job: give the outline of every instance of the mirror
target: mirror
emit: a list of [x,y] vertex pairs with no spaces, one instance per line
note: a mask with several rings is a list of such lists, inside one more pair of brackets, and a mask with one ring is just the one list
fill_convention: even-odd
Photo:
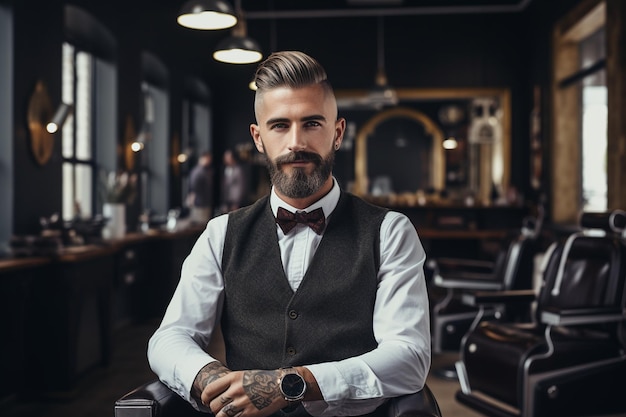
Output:
[[46,130],[46,126],[53,116],[53,110],[50,98],[45,84],[41,80],[36,83],[35,89],[30,98],[27,113],[27,122],[30,135],[30,147],[35,160],[41,165],[46,164],[52,156],[54,145],[54,136]]
[[505,197],[509,185],[510,173],[510,93],[508,89],[486,88],[481,89],[467,88],[463,89],[396,89],[398,103],[393,105],[372,99],[365,91],[337,91],[337,100],[340,114],[354,127],[354,193],[393,205],[421,205],[433,202],[456,202],[489,205]]

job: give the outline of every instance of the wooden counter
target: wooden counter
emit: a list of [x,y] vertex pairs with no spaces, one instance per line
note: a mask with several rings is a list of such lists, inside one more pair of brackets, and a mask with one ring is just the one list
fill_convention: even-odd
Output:
[[506,240],[520,229],[524,218],[529,212],[528,208],[520,206],[469,206],[449,204],[441,205],[433,205],[402,207],[390,207],[390,209],[404,213],[414,225],[423,244],[429,258],[448,257],[458,257],[478,259],[491,259],[500,247],[505,244]]
[[105,241],[101,244],[66,247],[49,256],[23,257],[0,259],[0,318],[5,337],[0,345],[0,369],[5,377],[0,382],[0,400],[22,395],[32,395],[32,387],[28,386],[26,379],[36,375],[49,375],[38,382],[38,397],[61,398],[74,395],[81,379],[108,365],[111,353],[111,339],[114,329],[132,322],[161,316],[175,288],[183,261],[203,229],[191,228],[174,232],[156,231],[149,233],[130,233],[122,239]]
[[24,258],[8,258],[0,259],[0,274],[6,273],[22,269],[27,269],[40,266],[51,262],[51,259],[48,257],[26,257]]

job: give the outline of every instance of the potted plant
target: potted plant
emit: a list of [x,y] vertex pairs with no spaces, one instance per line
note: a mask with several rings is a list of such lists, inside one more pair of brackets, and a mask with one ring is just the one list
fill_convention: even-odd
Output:
[[137,189],[137,175],[134,173],[129,173],[125,171],[113,171],[111,172],[101,171],[100,176],[100,196],[103,203],[103,217],[107,219],[107,223],[103,230],[103,237],[109,239],[120,239],[126,234],[126,205],[132,203],[136,197]]

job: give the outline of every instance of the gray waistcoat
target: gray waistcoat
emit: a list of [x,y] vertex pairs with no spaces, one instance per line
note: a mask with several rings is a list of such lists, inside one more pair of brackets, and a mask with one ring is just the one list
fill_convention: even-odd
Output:
[[293,292],[283,271],[274,217],[267,197],[246,208],[230,213],[224,246],[222,265],[225,287],[225,297],[222,323],[229,369],[275,369],[283,366],[309,364],[339,360],[364,353],[376,347],[372,326],[379,260],[379,230],[386,210],[369,204],[349,194],[342,192],[338,205],[333,213],[322,240],[297,292]]

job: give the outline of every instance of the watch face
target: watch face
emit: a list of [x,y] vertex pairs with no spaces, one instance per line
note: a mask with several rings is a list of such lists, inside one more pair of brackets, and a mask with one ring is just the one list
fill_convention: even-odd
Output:
[[281,380],[280,388],[284,396],[289,400],[300,400],[305,391],[306,387],[304,379],[299,375],[295,373],[288,373],[283,376]]

